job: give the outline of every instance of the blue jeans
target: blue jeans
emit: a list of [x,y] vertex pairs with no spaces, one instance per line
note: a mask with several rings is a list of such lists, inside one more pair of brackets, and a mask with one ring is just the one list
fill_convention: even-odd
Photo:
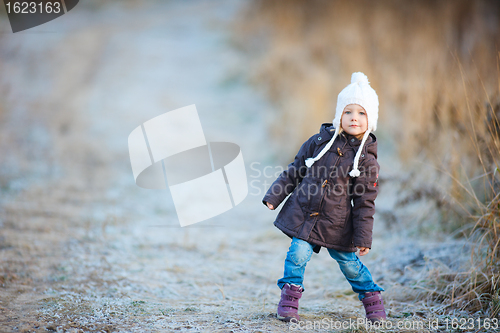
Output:
[[[359,294],[358,298],[363,300],[365,292],[384,291],[384,289],[374,283],[371,274],[364,264],[360,261],[355,252],[349,252],[339,251],[332,249],[328,249],[330,256],[337,261],[342,272],[351,286],[353,291]],[[287,283],[299,285],[303,288],[303,283],[306,264],[311,258],[313,251],[313,245],[303,240],[293,237],[285,262],[284,273],[283,278],[279,279],[277,283],[280,289]]]

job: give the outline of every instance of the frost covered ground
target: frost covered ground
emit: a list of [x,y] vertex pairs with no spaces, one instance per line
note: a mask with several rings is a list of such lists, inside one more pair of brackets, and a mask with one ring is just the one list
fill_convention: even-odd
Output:
[[[0,22],[1,152],[0,201],[0,332],[60,331],[149,332],[158,331],[271,332],[290,331],[290,325],[277,320],[274,314],[280,294],[275,282],[281,275],[289,239],[271,225],[276,214],[266,209],[260,201],[265,191],[283,166],[275,163],[266,141],[266,116],[274,110],[245,80],[246,70],[244,60],[231,46],[231,24],[238,14],[240,3],[235,1],[117,2],[110,3],[83,2],[68,14],[52,22],[24,32],[11,34],[4,15]],[[231,211],[187,228],[180,228],[169,191],[141,189],[134,184],[128,156],[127,136],[135,127],[157,115],[190,104],[196,104],[207,140],[233,142],[241,146],[250,186],[247,199]],[[387,229],[388,222],[378,215],[373,250],[363,259],[385,291],[389,320],[429,320],[428,308],[419,303],[405,303],[401,296],[418,274],[418,269],[433,261],[448,265],[449,248],[456,248],[456,243],[416,240],[401,228]],[[319,321],[324,319],[346,321],[364,317],[364,309],[334,263],[324,250],[307,265],[306,290],[300,304],[304,320]],[[382,183],[378,206],[381,212],[390,212],[394,205],[396,185],[388,181]],[[385,179],[397,174],[389,149],[382,146],[381,161]],[[263,172],[266,165],[273,175],[265,177]],[[328,326],[313,331],[329,331]]]

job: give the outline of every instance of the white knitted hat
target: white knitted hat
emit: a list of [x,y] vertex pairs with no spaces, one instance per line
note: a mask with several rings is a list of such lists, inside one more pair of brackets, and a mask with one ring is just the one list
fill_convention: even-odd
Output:
[[333,122],[335,129],[335,133],[331,139],[317,156],[313,158],[309,158],[305,161],[308,168],[312,166],[314,162],[318,160],[329,150],[337,136],[342,132],[340,121],[345,107],[350,104],[357,104],[363,107],[367,113],[368,123],[368,128],[364,135],[354,159],[353,170],[349,173],[351,177],[357,177],[361,174],[358,168],[358,164],[362,149],[370,133],[376,130],[378,117],[378,110],[379,104],[378,97],[374,89],[369,84],[367,76],[359,71],[352,74],[351,83],[339,93],[337,101],[336,113]]

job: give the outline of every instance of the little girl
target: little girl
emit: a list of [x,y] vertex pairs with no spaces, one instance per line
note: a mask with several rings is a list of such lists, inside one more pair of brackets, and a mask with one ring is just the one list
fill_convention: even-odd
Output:
[[303,144],[295,158],[270,187],[263,199],[263,203],[273,210],[291,193],[273,224],[292,239],[285,261],[283,277],[277,283],[281,290],[281,299],[278,306],[277,317],[283,321],[300,320],[298,313],[298,302],[304,290],[303,284],[305,268],[313,253],[318,253],[322,246],[326,248],[332,258],[336,260],[343,274],[364,305],[367,317],[372,323],[386,318],[383,302],[380,292],[385,290],[375,283],[369,271],[355,254],[358,248],[360,257],[370,252],[372,241],[373,217],[375,210],[374,201],[378,192],[377,184],[379,169],[376,137],[372,132],[376,130],[378,115],[378,96],[369,84],[368,79],[363,73],[352,73],[351,84],[342,90],[338,96],[335,117],[332,124],[328,122],[322,125],[319,133],[314,135]]

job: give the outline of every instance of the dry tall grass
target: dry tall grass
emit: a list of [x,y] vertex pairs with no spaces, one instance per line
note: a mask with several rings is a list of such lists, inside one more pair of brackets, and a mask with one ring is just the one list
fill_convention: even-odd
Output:
[[[489,144],[483,141],[473,132],[468,135],[471,144],[478,149],[476,157],[479,161],[484,173],[478,177],[463,182],[448,172],[445,172],[458,188],[453,194],[454,200],[464,213],[466,219],[471,222],[455,231],[467,237],[472,245],[470,268],[456,272],[444,272],[439,269],[431,270],[426,278],[417,288],[421,288],[429,299],[442,302],[441,310],[447,311],[457,309],[473,312],[479,312],[491,318],[497,318],[500,313],[500,146],[498,138],[500,137],[500,119],[494,111],[483,114],[487,130],[493,139]],[[498,110],[498,106],[489,104],[489,110]],[[477,184],[472,181],[483,180]],[[472,118],[473,109],[469,109]]]

